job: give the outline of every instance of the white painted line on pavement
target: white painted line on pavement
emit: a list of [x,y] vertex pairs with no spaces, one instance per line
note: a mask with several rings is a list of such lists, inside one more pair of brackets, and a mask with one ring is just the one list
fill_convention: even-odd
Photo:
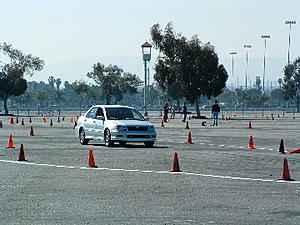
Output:
[[162,174],[179,175],[183,175],[207,177],[225,179],[236,180],[253,181],[268,182],[283,183],[296,184],[300,184],[300,181],[288,181],[280,180],[262,179],[256,178],[238,177],[228,176],[216,175],[202,174],[187,172],[178,172],[162,171],[138,170],[134,170],[107,168],[100,168],[80,167],[73,166],[55,165],[38,163],[28,162],[24,162],[8,160],[0,160],[0,162],[16,164],[31,165],[39,166],[54,167],[59,168],[74,169],[95,170],[102,170],[115,171],[134,172],[149,173]]

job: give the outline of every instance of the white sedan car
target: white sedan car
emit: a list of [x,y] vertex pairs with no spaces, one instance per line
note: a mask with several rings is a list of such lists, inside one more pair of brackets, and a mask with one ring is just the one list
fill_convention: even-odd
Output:
[[153,147],[157,134],[154,125],[145,119],[139,111],[132,107],[117,105],[97,105],[90,108],[87,112],[82,114],[79,118],[77,122],[77,126],[75,127],[76,133],[78,136],[82,145],[86,145],[91,140],[103,140],[108,147],[113,146],[114,142],[118,142],[121,146],[125,146],[127,142],[143,142],[146,147]]

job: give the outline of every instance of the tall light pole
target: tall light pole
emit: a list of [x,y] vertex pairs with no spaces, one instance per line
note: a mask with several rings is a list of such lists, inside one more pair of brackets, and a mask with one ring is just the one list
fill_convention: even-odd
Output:
[[264,39],[264,52],[263,67],[263,93],[265,93],[265,78],[266,62],[266,55],[267,39],[271,38],[270,37],[270,35],[263,35],[260,37]]
[[152,45],[150,43],[146,42],[141,46],[142,48],[142,52],[144,63],[145,76],[144,83],[144,115],[147,116],[148,116],[147,108],[148,100],[148,95],[147,73],[148,75],[148,83],[149,81],[149,72],[148,65],[151,59],[151,51]]
[[291,28],[292,24],[296,24],[296,21],[286,21],[285,24],[288,24],[290,28],[289,31],[288,47],[288,64],[290,64],[290,52],[291,38]]
[[230,52],[231,58],[231,65],[232,69],[231,67],[232,71],[232,84],[234,84],[234,56],[238,53],[234,52]]
[[248,76],[248,67],[249,61],[248,56],[249,58],[248,54],[248,50],[246,49],[249,49],[253,46],[249,45],[244,45],[244,47],[246,50],[246,62],[245,77],[245,88],[247,91]]

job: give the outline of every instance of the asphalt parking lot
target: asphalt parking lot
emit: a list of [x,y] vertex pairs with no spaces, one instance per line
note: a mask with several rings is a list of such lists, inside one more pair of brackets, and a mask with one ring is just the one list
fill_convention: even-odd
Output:
[[[211,126],[211,119],[206,120],[209,126],[200,126],[203,120],[193,119],[189,120],[189,129],[185,129],[186,124],[182,122],[180,115],[166,123],[164,128],[161,127],[161,119],[158,112],[150,112],[150,119],[156,126],[159,139],[152,148],[145,148],[143,144],[129,144],[125,147],[115,146],[111,148],[106,148],[102,142],[91,142],[86,146],[81,146],[69,118],[79,113],[68,114],[65,121],[57,122],[53,116],[53,126],[42,122],[42,117],[33,117],[31,125],[24,116],[25,127],[18,124],[9,124],[9,117],[0,117],[4,124],[0,131],[0,224],[6,225],[17,224],[109,224],[113,225],[122,224],[159,224],[163,225],[208,224],[291,224],[300,225],[300,154],[279,154],[278,149],[282,138],[287,152],[300,147],[300,115],[288,113],[274,112],[274,121],[266,111],[263,118],[260,112],[245,112],[224,113],[224,117],[231,117],[228,121],[222,120],[219,127]],[[278,181],[283,169],[283,161],[284,157],[288,158],[290,176],[296,180],[292,182]],[[174,152],[178,152],[180,166],[182,173],[171,173]],[[88,154],[90,148],[94,149],[94,155],[97,168],[88,168]],[[24,145],[27,162],[18,162],[20,144]],[[12,134],[16,149],[6,149],[9,134]],[[250,134],[254,140],[255,150],[247,148]],[[188,132],[192,133],[193,144],[186,143]],[[35,136],[29,136],[30,125],[34,126]],[[247,129],[251,119],[253,129]]]

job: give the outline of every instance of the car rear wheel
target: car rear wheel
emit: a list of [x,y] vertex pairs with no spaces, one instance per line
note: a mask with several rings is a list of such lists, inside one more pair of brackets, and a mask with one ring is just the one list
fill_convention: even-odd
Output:
[[90,140],[85,138],[85,133],[84,129],[80,129],[79,137],[81,145],[82,144],[83,145],[87,145],[89,141]]
[[144,142],[146,148],[147,147],[148,148],[153,147],[154,143],[153,141],[148,141],[150,142]]
[[112,147],[114,144],[113,140],[112,142],[111,139],[111,135],[109,130],[106,130],[104,136],[105,146],[110,147]]

